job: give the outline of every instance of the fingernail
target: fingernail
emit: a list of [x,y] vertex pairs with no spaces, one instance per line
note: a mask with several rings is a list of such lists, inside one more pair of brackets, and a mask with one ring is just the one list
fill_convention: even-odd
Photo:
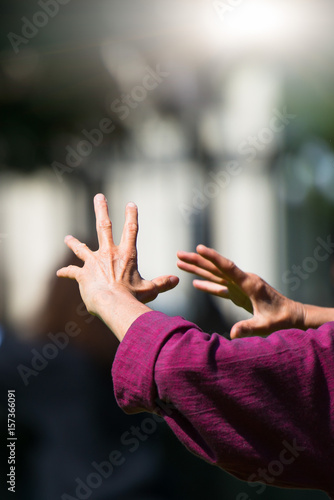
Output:
[[67,235],[64,239],[65,242],[69,239],[73,237],[72,235]]
[[179,283],[179,278],[176,276],[171,276],[170,275],[169,280],[172,285],[175,285]]
[[95,198],[96,198],[97,201],[105,201],[105,197],[104,195],[100,193],[101,194],[97,194]]
[[136,204],[133,202],[129,202],[128,205],[130,207],[136,207]]

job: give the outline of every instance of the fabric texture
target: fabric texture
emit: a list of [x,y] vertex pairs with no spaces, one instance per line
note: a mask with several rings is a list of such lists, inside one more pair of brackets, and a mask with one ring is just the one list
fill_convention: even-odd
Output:
[[154,412],[163,416],[173,431],[188,449],[202,458],[260,489],[260,482],[282,487],[320,489],[334,499],[334,322],[328,323],[315,330],[304,331],[296,329],[277,331],[266,338],[252,337],[230,341],[217,334],[207,334],[194,324],[180,317],[171,317],[159,312],[151,311],[139,317],[130,327],[118,349],[112,370],[116,400],[125,413]]

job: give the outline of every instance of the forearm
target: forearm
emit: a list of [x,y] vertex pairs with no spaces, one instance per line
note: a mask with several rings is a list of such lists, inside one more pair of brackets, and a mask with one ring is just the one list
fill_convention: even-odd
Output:
[[[333,386],[332,370],[333,332],[328,324],[306,336],[302,330],[282,331],[264,339],[257,337],[229,341],[215,334],[210,336],[182,318],[170,318],[157,312],[142,316],[132,325],[117,352],[113,367],[113,378],[116,398],[120,406],[128,413],[147,411],[162,414],[178,438],[192,451],[208,461],[245,480],[251,481],[264,480],[278,486],[333,489],[332,467],[334,452],[333,429],[330,416],[333,410],[326,399]],[[278,477],[265,478],[259,471],[268,472],[268,465],[281,458],[285,466]],[[320,429],[317,422],[322,422]]]
[[334,308],[328,308],[311,305],[303,305],[304,309],[304,329],[306,330],[310,328],[317,328],[324,324],[328,322],[334,321]]
[[104,295],[103,300],[98,300],[98,312],[97,316],[107,325],[117,338],[121,342],[133,322],[143,314],[152,310],[147,306],[138,301],[131,293],[125,290],[117,291]]

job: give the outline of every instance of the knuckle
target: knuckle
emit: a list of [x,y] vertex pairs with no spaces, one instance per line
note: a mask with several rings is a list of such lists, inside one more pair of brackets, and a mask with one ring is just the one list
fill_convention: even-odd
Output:
[[201,262],[203,262],[203,258],[199,255],[194,253],[192,253],[190,257],[190,260],[196,264],[196,265],[200,265]]
[[128,222],[127,227],[129,232],[132,233],[136,232],[138,227],[137,223],[135,222]]
[[98,224],[99,228],[104,230],[106,229],[110,229],[112,225],[111,221],[108,219],[104,219],[98,222],[100,223]]
[[80,243],[74,248],[74,252],[77,256],[81,251],[81,250],[87,247],[88,246],[84,243]]
[[227,258],[226,264],[226,268],[228,271],[233,273],[234,272],[236,268],[236,264],[232,261],[228,259]]
[[127,260],[132,262],[137,260],[137,252],[135,248],[134,248],[127,250],[126,260]]
[[69,276],[74,277],[77,269],[76,266],[72,265],[71,265],[66,268],[66,274]]
[[263,297],[264,299],[267,294],[266,284],[265,281],[260,278],[257,277],[257,279],[254,279],[254,285],[253,285],[255,293],[258,295]]

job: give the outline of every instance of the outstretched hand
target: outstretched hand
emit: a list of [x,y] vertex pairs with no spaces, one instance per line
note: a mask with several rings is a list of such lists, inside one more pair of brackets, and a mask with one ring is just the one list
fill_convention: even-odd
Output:
[[125,222],[120,243],[117,247],[113,241],[112,226],[108,213],[107,201],[102,193],[94,197],[94,204],[96,219],[96,225],[99,247],[98,251],[92,251],[83,243],[72,236],[65,237],[65,243],[84,263],[84,267],[71,266],[60,269],[57,273],[58,277],[74,279],[79,283],[80,292],[88,311],[92,314],[99,316],[103,319],[103,305],[107,303],[109,295],[122,294],[131,294],[134,298],[143,303],[151,302],[161,293],[174,288],[178,283],[179,279],[175,276],[161,276],[150,281],[143,279],[139,273],[137,265],[137,252],[136,245],[138,230],[138,212],[135,203],[128,203],[126,207]]
[[198,276],[205,280],[194,279],[193,286],[197,289],[230,300],[254,315],[251,319],[238,322],[232,328],[230,334],[231,338],[245,337],[254,335],[265,336],[277,330],[296,327],[303,328],[304,322],[304,309],[302,304],[293,301],[283,296],[257,275],[244,272],[231,261],[222,256],[214,250],[203,245],[197,245],[197,253],[185,252],[181,251],[177,253],[179,260],[177,264],[180,269]]

